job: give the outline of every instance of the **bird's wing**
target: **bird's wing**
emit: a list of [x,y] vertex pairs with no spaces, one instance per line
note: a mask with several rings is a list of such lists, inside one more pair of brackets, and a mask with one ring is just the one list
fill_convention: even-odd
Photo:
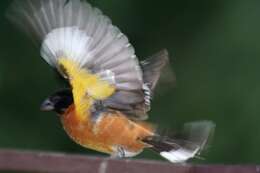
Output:
[[148,118],[147,113],[150,109],[152,96],[163,69],[169,62],[168,52],[167,50],[163,50],[151,56],[145,60],[140,63],[141,65],[142,70],[143,74],[143,82],[144,80],[143,88],[142,90],[122,91],[120,91],[116,92],[113,96],[108,99],[104,101],[104,105],[111,108],[115,108],[120,109],[120,110],[134,119],[140,120],[144,120]]
[[[7,16],[13,24],[14,24],[29,36],[41,49],[41,55],[49,65],[53,67],[62,75],[66,78],[64,72],[59,63],[61,58],[67,58],[77,63],[79,67],[99,76],[103,80],[113,84],[115,87],[115,92],[108,105],[114,105],[116,109],[120,106],[124,108],[134,105],[129,112],[129,114],[140,115],[147,111],[147,106],[150,99],[150,92],[159,77],[152,77],[157,71],[158,67],[152,67],[151,64],[160,67],[162,60],[158,59],[159,64],[153,63],[153,60],[142,63],[143,73],[134,49],[127,38],[116,26],[112,25],[111,20],[98,9],[93,7],[85,1],[81,0],[14,0],[7,12]],[[144,83],[149,83],[150,87]]]
[[52,66],[58,69],[58,60],[62,57],[66,57],[74,60],[83,68],[85,68],[96,74],[100,74],[104,79],[113,81],[118,90],[134,90],[141,89],[143,84],[142,77],[142,73],[133,46],[129,43],[128,39],[116,26],[112,25],[111,20],[98,9],[93,7],[85,1],[77,0],[15,0],[12,4],[7,13],[8,18],[17,26],[34,40],[37,44],[41,46],[41,56]]

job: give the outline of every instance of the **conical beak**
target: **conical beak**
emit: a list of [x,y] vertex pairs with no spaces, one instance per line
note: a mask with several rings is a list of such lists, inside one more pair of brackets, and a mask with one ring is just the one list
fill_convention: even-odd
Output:
[[53,103],[48,99],[47,99],[41,104],[40,109],[42,111],[53,111],[55,108]]

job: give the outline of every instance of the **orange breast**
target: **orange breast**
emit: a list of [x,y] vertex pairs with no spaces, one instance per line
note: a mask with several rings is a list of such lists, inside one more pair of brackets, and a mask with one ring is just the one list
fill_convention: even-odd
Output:
[[114,147],[122,147],[126,150],[130,152],[137,152],[141,151],[144,147],[148,147],[140,140],[148,136],[152,136],[154,133],[154,129],[148,124],[144,123],[140,123],[134,122],[130,120],[125,116],[119,112],[111,113],[104,113],[95,121],[90,120],[80,121],[76,118],[75,113],[74,106],[71,106],[67,112],[62,117],[62,121],[64,128],[68,134],[74,141],[83,146],[91,149],[110,154],[114,152]]

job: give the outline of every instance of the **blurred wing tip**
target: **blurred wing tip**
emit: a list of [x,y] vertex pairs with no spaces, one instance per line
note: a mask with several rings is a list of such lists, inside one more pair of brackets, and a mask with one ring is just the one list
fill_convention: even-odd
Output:
[[170,54],[168,50],[168,49],[165,48],[163,49],[157,53],[158,58],[159,57],[162,57],[167,60],[169,61],[169,54]]
[[165,48],[161,50],[161,52],[164,56],[165,54],[165,57],[169,57],[169,53],[168,49]]
[[[167,49],[162,49],[162,50],[151,56],[147,59],[141,62],[142,67],[143,71],[143,76],[145,83],[148,83],[153,92],[157,85],[157,83],[161,83],[163,86],[167,86],[169,89],[169,86],[174,86],[176,79],[175,73],[172,70],[170,66],[170,64],[169,53]],[[165,85],[162,84],[164,83]]]

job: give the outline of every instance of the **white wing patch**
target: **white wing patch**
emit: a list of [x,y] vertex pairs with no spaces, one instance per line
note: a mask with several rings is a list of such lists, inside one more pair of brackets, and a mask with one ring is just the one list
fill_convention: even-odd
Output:
[[89,48],[93,39],[90,37],[84,32],[80,30],[76,27],[65,27],[67,28],[62,28],[56,29],[51,32],[48,34],[43,42],[41,50],[41,55],[50,65],[58,68],[58,59],[61,58],[68,58],[73,60],[79,64],[81,66],[83,66],[91,61],[93,57],[91,55]]

